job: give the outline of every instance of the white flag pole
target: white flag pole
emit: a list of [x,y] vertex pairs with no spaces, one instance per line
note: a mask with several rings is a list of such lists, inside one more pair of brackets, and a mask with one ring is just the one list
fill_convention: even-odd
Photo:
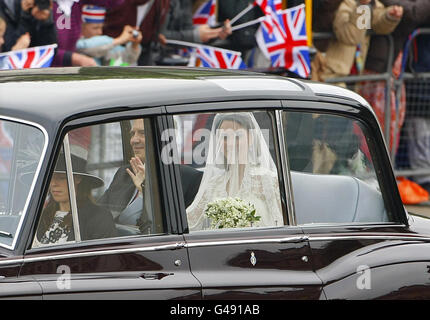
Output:
[[138,28],[139,29],[142,22],[145,17],[152,6],[154,0],[152,0],[142,5],[137,6],[136,26],[136,28]]
[[187,65],[189,67],[196,67],[197,59],[196,54],[196,50],[192,50],[192,52],[191,52],[189,61]]
[[171,40],[167,39],[166,42],[166,44],[178,45],[181,46],[197,48],[207,48],[219,50],[229,53],[241,56],[241,52],[229,50],[222,48],[211,46],[204,45],[195,43],[182,41],[176,40]]
[[254,6],[253,4],[249,4],[245,9],[240,12],[234,17],[231,19],[230,24],[232,25],[244,15],[251,10]]
[[183,41],[175,40],[166,39],[166,44],[179,45],[179,46],[192,47],[196,48],[202,46],[196,43],[188,42]]
[[266,18],[266,16],[264,16],[259,18],[242,24],[235,26],[232,27],[232,32],[249,26],[259,23],[265,20]]

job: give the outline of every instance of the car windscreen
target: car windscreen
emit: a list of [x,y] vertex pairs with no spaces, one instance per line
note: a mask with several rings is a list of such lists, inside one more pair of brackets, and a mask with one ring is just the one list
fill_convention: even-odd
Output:
[[43,132],[39,129],[30,125],[13,121],[0,119],[0,246],[11,248],[15,241],[23,217],[27,208],[34,179],[42,157],[45,143],[45,138]]

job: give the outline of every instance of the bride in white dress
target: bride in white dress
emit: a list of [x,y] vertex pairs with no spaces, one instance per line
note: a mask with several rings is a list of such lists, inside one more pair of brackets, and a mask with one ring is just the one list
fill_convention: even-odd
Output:
[[256,227],[280,226],[284,224],[281,206],[277,172],[276,167],[260,128],[252,113],[242,112],[240,113],[224,113],[216,115],[212,126],[207,159],[201,183],[195,199],[187,209],[188,222],[190,231],[209,229],[210,223],[204,212],[208,203],[218,199],[230,197],[237,197],[254,205],[256,210],[256,215],[262,218],[252,226]]

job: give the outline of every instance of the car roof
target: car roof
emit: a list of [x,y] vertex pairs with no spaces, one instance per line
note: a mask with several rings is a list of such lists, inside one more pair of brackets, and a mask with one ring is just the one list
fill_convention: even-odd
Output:
[[5,71],[0,71],[0,115],[23,119],[46,124],[47,121],[61,122],[68,118],[100,111],[126,110],[143,107],[176,105],[178,104],[240,100],[303,99],[316,100],[317,95],[326,95],[352,100],[367,107],[367,102],[354,92],[335,86],[254,72],[203,68],[169,67],[92,67],[86,68],[71,67],[63,68],[29,69]]

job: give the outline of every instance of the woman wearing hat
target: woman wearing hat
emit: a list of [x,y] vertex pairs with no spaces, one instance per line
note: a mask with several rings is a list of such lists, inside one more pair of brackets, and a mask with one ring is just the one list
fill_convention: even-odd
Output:
[[[56,244],[62,244],[75,239],[69,194],[69,191],[65,167],[64,155],[61,155],[58,161],[50,183],[49,190],[48,199],[41,216],[35,240],[34,247]],[[115,237],[116,233],[115,225],[112,216],[109,211],[95,204],[91,194],[92,189],[103,186],[103,180],[95,176],[85,172],[86,161],[76,156],[72,155],[72,164],[80,232],[81,240],[88,240]]]

